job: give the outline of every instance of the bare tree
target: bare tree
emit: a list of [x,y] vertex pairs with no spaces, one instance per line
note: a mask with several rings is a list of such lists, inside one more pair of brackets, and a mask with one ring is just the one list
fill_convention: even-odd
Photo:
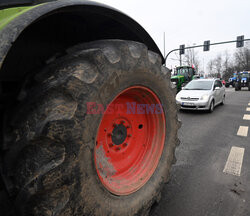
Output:
[[233,56],[233,58],[232,59],[227,51],[222,55],[220,54],[215,58],[210,60],[207,65],[207,70],[209,71],[209,75],[213,77],[222,77],[227,80],[230,76],[232,76],[234,72],[238,72],[243,71],[245,70],[250,71],[250,44],[248,43],[247,42],[244,48],[237,49]]
[[197,72],[199,72],[200,61],[198,56],[198,52],[197,52],[193,49],[188,49],[187,48],[186,53],[184,57],[184,62],[187,62],[185,63],[189,65],[187,66],[193,66],[194,64],[194,68],[195,66]]
[[222,58],[220,54],[215,58],[210,60],[207,65],[207,69],[209,70],[209,76],[214,77],[221,77],[222,71],[223,70],[222,59]]
[[234,55],[235,59],[235,66],[237,70],[237,71],[250,70],[250,49],[248,44],[248,47],[244,47],[237,50]]
[[213,77],[214,71],[214,60],[212,59],[208,61],[210,62],[207,63],[207,67],[208,73],[210,77]]
[[225,74],[225,70],[226,72],[230,66],[230,56],[227,50],[226,52],[225,50],[223,58],[223,64],[222,62],[223,66],[223,71]]
[[222,58],[220,53],[215,59],[214,62],[215,60],[215,71],[216,77],[219,77],[220,78],[222,74],[223,67],[222,62]]
[[231,59],[231,57],[229,53],[227,52],[229,51],[225,51],[223,58],[223,71],[222,75],[223,79],[228,80],[231,75],[232,77],[232,75],[235,70],[235,68]]

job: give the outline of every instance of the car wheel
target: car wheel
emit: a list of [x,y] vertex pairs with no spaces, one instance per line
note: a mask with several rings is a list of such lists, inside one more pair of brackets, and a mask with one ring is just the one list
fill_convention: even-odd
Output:
[[224,95],[222,100],[221,105],[224,105],[225,103],[225,95]]
[[158,54],[149,51],[145,45],[135,42],[116,40],[108,40],[79,45],[69,50],[67,55],[56,60],[47,66],[31,80],[27,81],[28,85],[22,90],[27,93],[25,98],[14,109],[10,114],[7,123],[14,129],[6,135],[9,149],[4,156],[4,168],[5,184],[14,201],[18,215],[42,215],[46,216],[87,215],[117,215],[121,216],[134,215],[147,215],[152,205],[159,200],[162,187],[169,177],[170,167],[175,161],[174,150],[178,143],[177,132],[179,127],[175,99],[170,83],[170,75],[161,65],[161,59]]
[[212,100],[210,104],[209,112],[212,113],[214,110],[214,100]]
[[235,91],[239,91],[240,89],[239,83],[237,81],[235,84]]

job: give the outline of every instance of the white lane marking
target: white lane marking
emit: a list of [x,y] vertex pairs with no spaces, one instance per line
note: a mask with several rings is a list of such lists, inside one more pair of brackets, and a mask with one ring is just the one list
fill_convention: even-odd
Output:
[[248,133],[248,126],[240,126],[237,133],[238,136],[245,136],[246,137]]
[[247,106],[246,111],[250,111],[250,107],[248,107]]
[[246,114],[244,114],[243,119],[246,120],[250,120],[250,115]]
[[232,146],[230,153],[227,160],[225,167],[223,171],[225,173],[233,175],[240,176],[241,172],[241,169],[243,161],[244,151],[246,149]]

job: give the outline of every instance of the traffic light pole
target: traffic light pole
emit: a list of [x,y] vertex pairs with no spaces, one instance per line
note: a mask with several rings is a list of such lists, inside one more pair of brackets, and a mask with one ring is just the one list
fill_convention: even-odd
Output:
[[[210,44],[210,46],[214,45],[218,45],[232,43],[239,42],[236,40],[232,40],[234,41],[228,41],[213,43]],[[195,48],[204,47],[204,45],[194,45],[196,46],[183,47],[182,49],[186,50],[187,49]],[[165,58],[165,63],[166,63],[168,56],[173,52],[182,50],[179,48],[178,49],[174,49],[169,52],[168,53]],[[245,40],[241,40],[244,41],[250,41],[250,39],[243,39]]]

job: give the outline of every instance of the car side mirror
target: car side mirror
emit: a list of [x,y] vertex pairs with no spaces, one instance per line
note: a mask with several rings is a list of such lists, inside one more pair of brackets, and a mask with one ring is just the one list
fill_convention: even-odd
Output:
[[221,88],[219,87],[215,87],[215,90],[219,90]]

